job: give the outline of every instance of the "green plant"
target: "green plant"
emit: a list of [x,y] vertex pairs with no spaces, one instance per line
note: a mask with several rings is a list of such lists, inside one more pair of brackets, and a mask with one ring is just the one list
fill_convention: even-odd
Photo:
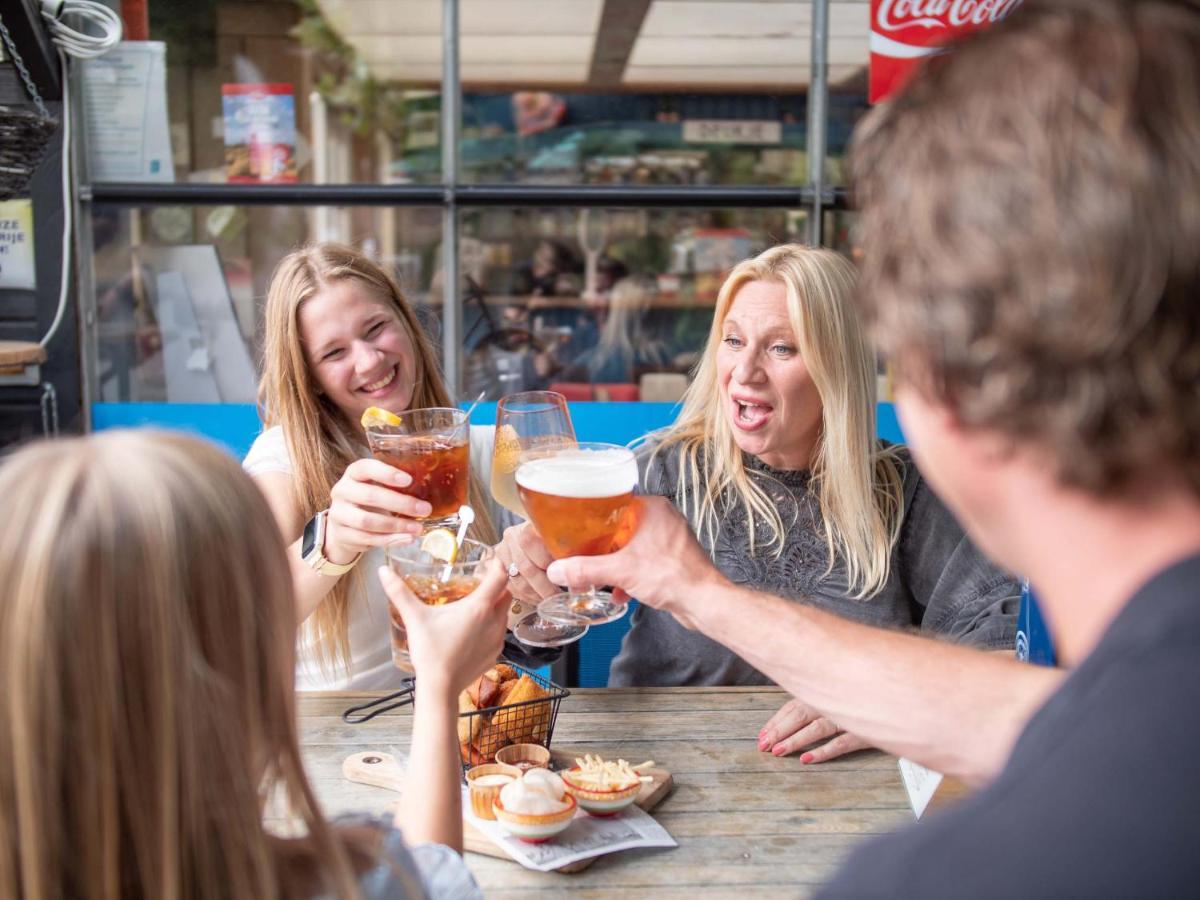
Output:
[[341,121],[359,137],[367,137],[381,130],[397,144],[403,141],[408,107],[403,86],[378,81],[354,48],[342,38],[323,16],[315,0],[294,0],[302,13],[302,18],[289,32],[303,48],[313,54],[317,76],[315,87]]

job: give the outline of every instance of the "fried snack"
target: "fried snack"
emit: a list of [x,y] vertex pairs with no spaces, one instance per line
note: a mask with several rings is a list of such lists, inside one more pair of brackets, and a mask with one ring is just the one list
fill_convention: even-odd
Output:
[[477,709],[484,709],[496,705],[500,690],[499,678],[495,676],[494,670],[489,670],[467,688],[467,693],[470,699]]
[[457,731],[460,744],[469,744],[477,738],[484,725],[482,716],[463,716],[462,714],[476,711],[477,707],[471,700],[466,691],[462,691],[458,699],[458,707],[460,715],[457,721]]
[[487,762],[494,761],[495,753],[510,742],[501,728],[496,725],[495,720],[499,716],[494,716],[492,722],[484,724],[476,739],[472,742],[472,746],[480,756]]
[[492,760],[485,758],[473,744],[467,743],[460,743],[460,755],[464,763],[469,766],[482,765]]
[[511,741],[515,743],[536,742],[535,733],[544,736],[549,724],[550,704],[531,704],[514,708],[515,704],[547,697],[548,693],[544,690],[529,676],[522,676],[511,691],[506,701],[507,705],[496,712],[493,718],[493,724],[502,729]]
[[494,667],[493,671],[499,675],[499,679],[502,683],[517,679],[520,677],[518,672],[511,666],[505,663],[501,663]]

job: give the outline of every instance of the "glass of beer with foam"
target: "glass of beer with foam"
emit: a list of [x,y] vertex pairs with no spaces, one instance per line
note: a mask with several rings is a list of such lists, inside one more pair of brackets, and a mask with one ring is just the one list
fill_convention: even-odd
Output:
[[[515,475],[523,506],[554,558],[584,555],[604,555],[621,549],[632,537],[639,520],[635,492],[639,479],[635,455],[628,448],[611,444],[580,442],[576,446],[525,453]],[[542,619],[565,625],[590,625],[610,622],[626,614],[627,604],[614,602],[611,593],[592,588],[583,593],[565,592],[544,599],[537,608]]]

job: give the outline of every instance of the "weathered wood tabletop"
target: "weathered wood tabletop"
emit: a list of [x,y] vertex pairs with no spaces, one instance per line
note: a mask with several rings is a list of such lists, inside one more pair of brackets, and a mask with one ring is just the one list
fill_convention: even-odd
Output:
[[[527,871],[514,862],[468,853],[465,859],[488,898],[570,895],[584,897],[805,896],[826,880],[848,851],[871,835],[893,831],[912,820],[894,758],[874,750],[814,766],[803,766],[796,757],[775,758],[756,749],[757,731],[788,697],[781,691],[757,688],[644,688],[636,689],[574,689],[561,706],[553,738],[554,747],[569,751],[575,746],[635,762],[651,759],[674,775],[674,790],[652,813],[679,843],[676,849],[627,851],[603,857],[585,871],[569,875]],[[412,721],[407,707],[360,725],[347,725],[339,718],[344,709],[372,695],[332,692],[299,694],[300,733],[308,771],[328,815],[352,811],[383,812],[396,802],[397,794],[343,780],[340,767],[346,755],[370,749],[407,754]]]

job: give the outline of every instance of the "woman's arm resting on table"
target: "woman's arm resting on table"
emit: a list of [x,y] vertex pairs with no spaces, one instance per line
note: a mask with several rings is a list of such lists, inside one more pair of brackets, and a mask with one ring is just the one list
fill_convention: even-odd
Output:
[[589,584],[610,584],[645,603],[672,613],[681,623],[723,643],[813,709],[863,741],[972,782],[986,780],[1001,768],[1027,719],[1059,684],[1063,673],[988,653],[854,623],[816,609],[732,585],[713,565],[669,500],[643,497],[643,520],[633,540],[620,552],[602,557],[579,557],[555,562],[547,572],[552,581],[580,588]]
[[[394,484],[397,489],[408,486],[412,479],[407,473],[376,460],[365,459],[353,462],[332,489],[324,551],[326,558],[335,563],[349,563],[366,550],[392,542],[402,536],[419,534],[422,526],[412,517],[429,513],[429,504],[384,485]],[[302,533],[306,523],[295,496],[293,475],[271,471],[255,475],[254,479],[268,501],[288,548],[287,553],[297,605],[297,622],[303,622],[312,613],[341,577],[320,574],[303,561],[301,549]]]

